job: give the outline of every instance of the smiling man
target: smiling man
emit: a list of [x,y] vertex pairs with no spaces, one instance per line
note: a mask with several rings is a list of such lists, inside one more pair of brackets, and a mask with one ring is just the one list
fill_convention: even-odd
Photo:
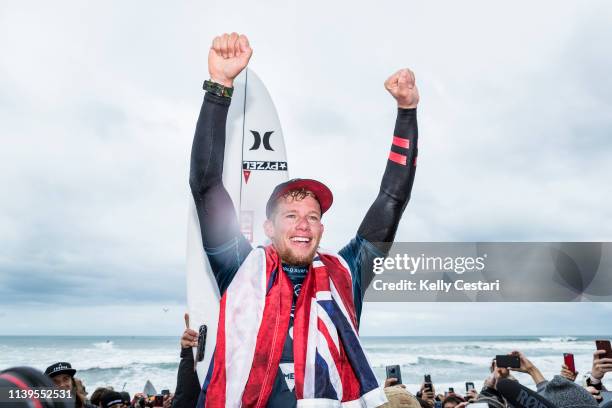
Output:
[[[321,216],[332,206],[333,196],[329,188],[316,180],[293,179],[276,187],[267,202],[264,229],[272,244],[255,250],[240,231],[239,224],[231,199],[222,182],[226,121],[235,78],[247,65],[252,53],[247,37],[233,33],[215,37],[208,56],[209,79],[204,86],[206,92],[195,132],[191,159],[190,182],[201,227],[203,244],[221,293],[220,322],[215,354],[200,397],[199,407],[251,406],[264,407],[290,407],[297,406],[336,407],[341,402],[353,402],[363,407],[381,406],[387,400],[374,375],[359,341],[358,330],[364,292],[373,277],[373,258],[385,256],[394,238],[398,224],[409,200],[416,167],[417,145],[416,107],[420,99],[413,74],[408,68],[398,71],[385,81],[385,87],[398,103],[397,117],[387,164],[378,195],[351,241],[336,254],[318,248],[324,229]],[[373,143],[386,143],[385,139]]]

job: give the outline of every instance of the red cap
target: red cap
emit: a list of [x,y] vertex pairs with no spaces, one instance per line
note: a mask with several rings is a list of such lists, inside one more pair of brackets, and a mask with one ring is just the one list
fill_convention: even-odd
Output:
[[317,201],[319,202],[321,210],[321,215],[325,213],[331,206],[333,201],[333,195],[330,189],[322,183],[318,181],[310,179],[292,179],[275,187],[266,205],[266,215],[269,219],[274,205],[277,199],[290,191],[303,188],[304,189],[310,191],[314,194]]

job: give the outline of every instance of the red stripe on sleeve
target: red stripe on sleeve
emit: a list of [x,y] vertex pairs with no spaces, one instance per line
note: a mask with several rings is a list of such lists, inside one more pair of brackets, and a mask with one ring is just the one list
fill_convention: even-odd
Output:
[[407,158],[405,155],[399,154],[395,152],[391,151],[389,154],[389,160],[390,160],[401,165],[403,165],[405,166],[407,162]]
[[409,139],[405,139],[395,136],[393,138],[393,145],[404,148],[409,149],[410,145],[410,141]]

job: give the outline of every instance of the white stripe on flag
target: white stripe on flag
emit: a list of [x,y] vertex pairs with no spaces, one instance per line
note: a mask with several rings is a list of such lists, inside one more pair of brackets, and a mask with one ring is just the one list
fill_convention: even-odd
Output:
[[248,256],[240,267],[228,288],[226,296],[225,323],[226,338],[225,349],[226,373],[226,407],[240,407],[243,394],[254,358],[257,336],[262,319],[265,305],[266,287],[266,278],[265,251],[261,248],[255,248]]
[[332,295],[330,291],[318,291],[316,294],[317,301],[318,300],[332,300]]
[[314,260],[312,264],[313,268],[318,268],[324,266],[324,264],[319,260]]
[[307,348],[305,365],[303,398],[314,398],[315,394],[315,360],[317,340],[316,338],[318,333],[317,324],[317,307],[316,298],[312,298],[311,300],[308,330],[307,337]]

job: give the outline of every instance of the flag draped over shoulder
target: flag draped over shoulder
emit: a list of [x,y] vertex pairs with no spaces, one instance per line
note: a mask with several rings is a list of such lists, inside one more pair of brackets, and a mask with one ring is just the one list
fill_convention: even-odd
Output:
[[[293,334],[295,377],[295,392],[299,407],[378,407],[387,401],[382,388],[377,381],[358,338],[357,322],[353,299],[351,272],[342,258],[334,254],[319,252],[310,266],[295,307]],[[283,271],[279,256],[272,246],[254,249],[244,261],[221,300],[217,344],[213,361],[212,375],[208,385],[205,407],[266,407],[279,366],[282,351],[288,332],[293,295],[293,285]]]

